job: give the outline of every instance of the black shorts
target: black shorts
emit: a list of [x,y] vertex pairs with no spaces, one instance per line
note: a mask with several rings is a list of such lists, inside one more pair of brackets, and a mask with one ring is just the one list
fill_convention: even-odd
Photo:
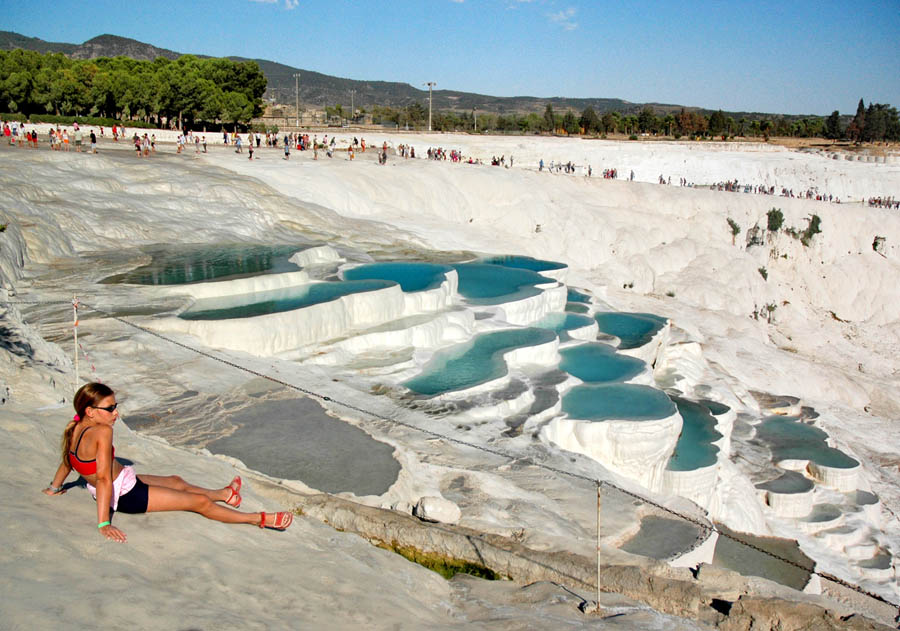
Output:
[[146,513],[148,505],[148,494],[149,486],[138,478],[134,487],[127,493],[119,497],[117,512],[132,514],[137,514]]

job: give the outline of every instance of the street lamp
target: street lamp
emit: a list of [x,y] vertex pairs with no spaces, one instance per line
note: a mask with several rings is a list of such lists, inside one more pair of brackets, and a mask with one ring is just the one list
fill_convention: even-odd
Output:
[[296,122],[298,129],[300,125],[299,108],[299,79],[300,73],[294,73],[293,76],[295,79],[295,96],[296,118]]
[[355,88],[350,90],[351,100],[351,122],[355,119],[354,98],[356,92]]
[[427,82],[426,84],[429,88],[429,110],[428,131],[431,132],[432,130],[432,88],[436,85],[436,82]]

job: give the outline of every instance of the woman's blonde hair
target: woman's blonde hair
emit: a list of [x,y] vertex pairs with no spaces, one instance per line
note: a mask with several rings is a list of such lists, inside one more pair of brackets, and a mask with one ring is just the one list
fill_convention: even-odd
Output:
[[81,386],[74,396],[73,403],[76,413],[72,420],[68,423],[63,433],[61,444],[61,454],[63,463],[67,462],[70,443],[75,429],[78,423],[84,418],[87,408],[94,406],[103,399],[114,394],[113,390],[108,386],[104,384],[96,382],[91,382]]

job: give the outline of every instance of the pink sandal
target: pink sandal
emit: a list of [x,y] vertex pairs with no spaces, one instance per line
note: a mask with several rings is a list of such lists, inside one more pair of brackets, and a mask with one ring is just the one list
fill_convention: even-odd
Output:
[[[269,528],[283,531],[289,527],[293,520],[293,513],[289,512],[280,512],[274,513],[275,520],[273,525],[266,525],[266,519],[267,513],[261,511],[260,516],[261,520],[259,524],[259,528]],[[271,512],[267,515],[273,515]]]
[[227,487],[231,491],[231,495],[225,500],[226,504],[234,508],[239,508],[242,502],[242,499],[239,493],[242,483],[240,476],[236,476]]

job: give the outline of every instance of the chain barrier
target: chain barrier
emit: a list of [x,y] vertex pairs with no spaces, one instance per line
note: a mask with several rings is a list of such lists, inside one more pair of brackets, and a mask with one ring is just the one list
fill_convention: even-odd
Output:
[[[271,376],[171,338],[109,312],[83,302],[78,302],[78,306],[82,306],[122,324],[191,352],[248,374],[258,377],[313,398],[332,403],[375,419],[404,427],[433,437],[494,455],[506,460],[523,462],[563,476],[581,480],[601,487],[605,486],[671,515],[695,525],[705,532],[715,532],[719,535],[762,554],[866,596],[900,610],[900,605],[826,572],[816,570],[722,531],[698,519],[672,509],[613,483],[538,462],[526,456],[520,456],[444,434],[375,412],[316,392]],[[74,301],[7,301],[1,304],[61,304],[72,305]]]

